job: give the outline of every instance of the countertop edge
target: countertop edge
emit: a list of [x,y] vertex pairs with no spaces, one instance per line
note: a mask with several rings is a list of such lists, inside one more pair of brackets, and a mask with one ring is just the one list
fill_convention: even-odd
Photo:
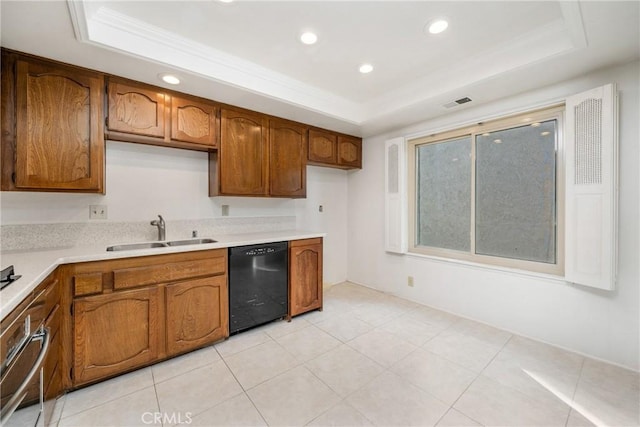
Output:
[[[232,234],[215,237],[215,243],[111,252],[107,252],[105,246],[78,246],[67,248],[37,249],[33,250],[0,252],[3,268],[12,264],[16,267],[16,274],[22,274],[22,278],[0,291],[0,319],[4,319],[9,314],[51,273],[61,265],[85,262],[179,253],[218,249],[248,245],[326,237],[326,233],[304,231],[298,230],[283,230],[270,232],[238,234]],[[114,244],[137,243],[135,242],[118,242]]]

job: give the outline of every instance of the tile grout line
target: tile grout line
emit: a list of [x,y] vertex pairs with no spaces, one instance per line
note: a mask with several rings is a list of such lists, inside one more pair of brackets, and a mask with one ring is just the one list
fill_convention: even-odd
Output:
[[[575,396],[577,392],[579,385],[581,381],[586,361],[586,357],[583,357],[580,369],[580,373],[576,382],[571,398],[572,404],[575,400]],[[573,411],[573,407],[570,407],[567,416],[565,423],[565,427],[567,427]]]
[[[84,409],[80,411],[64,417],[62,415],[62,411],[59,420],[60,421],[64,418],[69,418],[91,410],[95,409],[122,398],[128,396],[146,389],[152,386],[148,386],[146,387],[141,387],[127,393],[102,402],[98,404]],[[110,380],[123,379],[129,375],[134,373],[139,372],[145,369],[150,369],[150,372],[152,375],[151,366],[147,366],[139,369],[127,372],[108,379],[103,382],[99,382],[82,387],[71,391],[71,393],[80,393],[84,392],[88,389],[95,386],[99,386]],[[66,406],[69,393],[65,393],[65,403],[63,407],[63,411]],[[153,375],[152,377],[152,385],[155,386],[155,383],[153,383]]]
[[[324,411],[305,425],[307,425],[316,419],[328,412],[340,403],[344,403],[348,405],[370,422],[374,424],[367,416],[347,402],[347,398],[367,386],[386,372],[384,367],[378,364],[384,369],[380,373],[373,376],[369,381],[365,382],[362,386],[343,397],[334,390],[330,385],[325,382],[306,366],[303,365],[303,367],[337,395],[340,397],[340,401],[338,402],[330,408]],[[353,349],[352,350],[357,352],[357,350]]]
[[[218,349],[216,349],[221,359],[242,390],[242,394],[244,394],[251,403],[261,418],[264,422],[266,426],[269,426],[268,422],[253,400],[245,388],[242,384],[238,379],[233,371],[229,366],[223,356],[219,353]],[[229,398],[225,402],[240,395],[240,392],[239,394]],[[213,407],[218,406],[217,404]],[[249,347],[252,348],[254,347]],[[224,402],[219,402],[222,403]]]
[[[511,335],[505,342],[500,349],[491,359],[485,366],[482,370],[479,371],[474,379],[469,384],[460,394],[456,399],[450,406],[449,410],[454,409],[475,422],[481,425],[484,425],[477,420],[473,418],[453,406],[460,400],[460,399],[478,379],[482,374],[482,373],[495,359],[504,349],[507,345],[512,339],[514,335]],[[441,419],[437,421],[440,422],[442,418],[446,415],[446,412]]]
[[63,417],[62,416],[66,403],[67,395],[69,393],[65,392],[64,395],[64,400],[61,407],[58,419],[55,422],[55,426],[58,427],[59,424]]

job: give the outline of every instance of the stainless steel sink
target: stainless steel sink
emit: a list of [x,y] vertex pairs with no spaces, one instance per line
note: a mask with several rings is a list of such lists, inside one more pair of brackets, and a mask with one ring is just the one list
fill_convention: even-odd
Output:
[[206,244],[211,243],[215,243],[218,241],[208,238],[203,238],[201,239],[189,239],[185,240],[169,241],[167,243],[168,246],[176,246],[191,245]]
[[203,238],[201,239],[192,239],[180,240],[164,242],[149,242],[126,244],[108,246],[106,251],[119,251],[134,250],[156,248],[161,248],[174,246],[193,245],[206,244],[210,243],[214,243],[217,241],[209,238]]
[[146,242],[140,243],[127,244],[108,246],[106,251],[122,251],[129,250],[146,249],[155,248],[168,247],[167,243],[161,242]]

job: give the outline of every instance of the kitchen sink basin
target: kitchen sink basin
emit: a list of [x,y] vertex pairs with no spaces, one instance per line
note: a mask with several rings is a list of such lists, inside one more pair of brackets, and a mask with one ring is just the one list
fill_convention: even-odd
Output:
[[106,251],[120,251],[133,250],[157,248],[162,248],[175,246],[194,245],[213,243],[217,241],[209,238],[203,238],[201,239],[189,239],[172,241],[162,242],[149,242],[126,244],[108,246]]
[[106,251],[123,251],[127,250],[148,249],[153,248],[168,247],[167,243],[159,242],[146,242],[140,243],[127,244],[108,246]]
[[206,238],[202,238],[204,239],[191,239],[172,241],[168,241],[167,244],[169,246],[175,246],[192,245],[203,244],[214,243],[217,241],[212,239]]

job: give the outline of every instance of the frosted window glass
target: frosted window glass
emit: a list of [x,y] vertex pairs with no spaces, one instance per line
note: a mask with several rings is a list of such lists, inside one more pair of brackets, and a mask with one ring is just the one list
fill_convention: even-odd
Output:
[[471,174],[470,154],[471,150],[471,136],[463,138],[419,146],[417,152],[418,181],[416,239],[418,245],[465,251],[470,251]]
[[556,120],[543,122],[476,136],[476,210],[475,219],[476,241],[476,253],[546,263],[555,263],[556,255],[555,243],[556,239],[555,215],[556,207],[556,167],[555,148]]

